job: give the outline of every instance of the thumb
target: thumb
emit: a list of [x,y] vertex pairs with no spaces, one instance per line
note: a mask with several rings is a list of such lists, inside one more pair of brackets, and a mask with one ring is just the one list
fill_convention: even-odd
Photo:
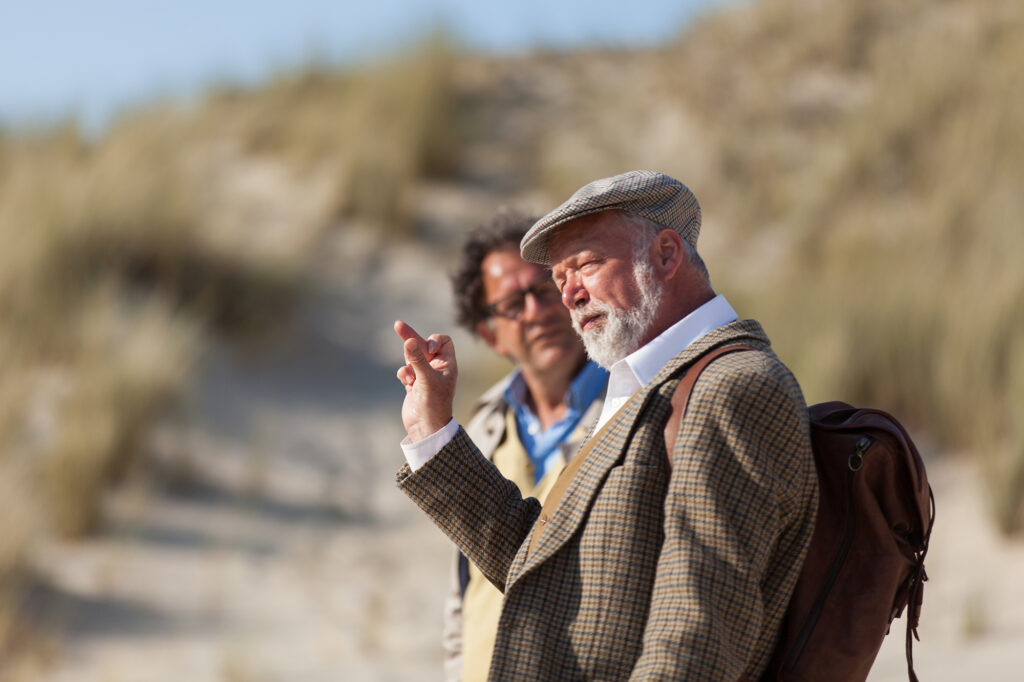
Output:
[[419,342],[414,338],[410,338],[404,341],[403,347],[406,361],[411,366],[419,378],[425,370],[432,370],[428,361],[423,352]]

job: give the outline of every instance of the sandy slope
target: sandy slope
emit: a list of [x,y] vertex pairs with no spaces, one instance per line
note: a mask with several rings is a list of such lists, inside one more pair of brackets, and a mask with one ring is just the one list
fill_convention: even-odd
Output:
[[385,262],[372,238],[340,234],[312,295],[282,346],[248,355],[214,347],[204,363],[198,387],[185,408],[161,427],[146,461],[160,476],[144,476],[110,498],[107,530],[94,540],[40,547],[35,559],[44,580],[34,596],[33,609],[60,628],[56,662],[40,679],[53,680],[365,680],[424,679],[424,671],[440,668],[437,631],[448,558],[446,540],[393,488],[393,473],[401,462],[399,408],[403,391],[394,376],[401,350],[390,324],[399,315],[418,322],[448,319],[449,290],[437,258],[399,246]]

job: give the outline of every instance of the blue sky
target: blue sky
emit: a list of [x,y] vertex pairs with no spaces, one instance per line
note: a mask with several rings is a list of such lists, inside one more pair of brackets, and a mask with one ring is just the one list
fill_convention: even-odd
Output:
[[98,125],[117,110],[155,97],[188,95],[215,81],[251,83],[274,71],[318,57],[343,62],[387,54],[442,22],[463,43],[481,51],[516,52],[539,46],[569,49],[586,45],[640,46],[661,43],[677,35],[690,17],[723,0],[565,0],[367,0],[363,2],[312,0],[277,2],[218,0],[91,0],[84,2],[45,0],[0,0],[0,126],[51,121],[74,112],[87,127]]

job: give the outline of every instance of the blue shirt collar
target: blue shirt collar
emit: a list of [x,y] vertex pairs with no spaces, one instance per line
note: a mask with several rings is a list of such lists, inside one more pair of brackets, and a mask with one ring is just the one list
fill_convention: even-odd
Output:
[[[566,403],[569,410],[584,411],[604,390],[607,382],[608,372],[592,360],[588,360],[574,378],[570,384],[566,397]],[[528,410],[527,403],[527,387],[524,379],[518,367],[513,372],[504,394],[505,400],[512,406],[518,409]]]
[[504,393],[505,399],[513,410],[519,439],[534,466],[535,482],[539,481],[552,466],[560,444],[570,438],[587,409],[606,389],[608,372],[589,359],[570,384],[566,397],[567,408],[565,416],[546,431],[542,431],[539,420],[527,406],[525,381],[517,369]]

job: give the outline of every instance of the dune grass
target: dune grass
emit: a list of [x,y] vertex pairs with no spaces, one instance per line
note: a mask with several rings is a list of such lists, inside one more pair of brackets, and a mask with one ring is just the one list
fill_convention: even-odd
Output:
[[[29,543],[43,532],[74,537],[90,532],[99,523],[103,490],[130,467],[153,420],[184,392],[205,342],[212,334],[243,343],[286,328],[289,314],[305,287],[304,273],[322,234],[343,218],[399,235],[411,233],[404,196],[417,177],[446,172],[457,155],[449,117],[451,52],[442,36],[383,65],[342,71],[313,66],[249,91],[224,86],[192,106],[162,104],[126,113],[97,138],[85,138],[72,121],[48,130],[5,131],[0,137],[0,341],[0,492],[6,503],[0,530],[0,595],[16,595]],[[10,620],[13,600],[0,604],[0,625]]]
[[810,400],[844,399],[890,410],[943,451],[970,451],[986,468],[995,522],[1007,534],[1024,531],[1024,368],[1024,269],[1019,265],[1024,239],[1024,15],[1019,5],[990,0],[823,2],[812,0],[765,0],[727,7],[695,23],[674,44],[657,53],[599,56],[576,64],[581,74],[569,82],[579,90],[564,100],[541,148],[538,177],[558,201],[588,180],[634,168],[659,168],[685,181],[701,199],[706,223],[701,243],[715,282],[746,314],[762,319],[784,359],[794,368]]
[[213,93],[202,115],[205,125],[215,128],[228,123],[246,153],[281,158],[305,175],[322,173],[331,179],[330,211],[333,217],[353,219],[400,236],[411,234],[408,192],[416,178],[449,174],[457,162],[459,143],[452,76],[455,52],[447,36],[439,31],[395,57],[355,70],[342,70],[315,63],[295,72],[283,73],[265,87],[247,92],[225,87]]
[[[744,293],[754,311],[765,311],[777,346],[796,370],[810,400],[839,398],[889,409],[948,448],[975,452],[988,470],[995,523],[1008,534],[1024,529],[1024,432],[1019,425],[1024,402],[1022,346],[1024,339],[1024,232],[1019,228],[1024,211],[1024,46],[1024,12],[1001,3],[858,3],[853,6],[771,1],[752,8],[752,25],[785,31],[757,54],[757,41],[745,43],[755,61],[746,77],[781,95],[757,98],[758,115],[724,114],[725,119],[761,121],[750,135],[787,139],[798,148],[787,155],[767,144],[733,152],[736,175],[715,180],[720,187],[739,179],[743,188],[730,194],[727,210],[738,234],[763,244],[765,230],[790,245],[788,254]],[[807,96],[795,107],[793,93],[812,76],[823,78],[836,95],[811,108]],[[788,28],[799,18],[830,31],[829,50],[817,32]],[[733,264],[725,279],[745,282],[741,264]],[[731,124],[715,131],[725,139],[735,128]],[[827,15],[811,22],[806,9]]]
[[[781,355],[795,370],[810,400],[841,399],[886,408],[945,448],[974,452],[985,464],[996,523],[1008,534],[1024,529],[1024,273],[1018,262],[1024,249],[1024,13],[1017,3],[967,0],[840,3],[764,0],[715,13],[659,53],[539,57],[535,102],[553,112],[536,145],[535,180],[558,199],[590,179],[635,167],[658,167],[690,183],[704,204],[706,254],[716,284],[743,314],[763,319]],[[97,524],[102,490],[131,464],[150,422],[184,390],[206,339],[214,334],[242,340],[283,326],[304,286],[303,272],[324,231],[363,225],[398,238],[416,238],[412,189],[419,180],[453,172],[464,138],[456,76],[459,58],[442,35],[390,61],[345,71],[314,64],[252,89],[222,86],[191,106],[157,106],[128,113],[96,139],[86,139],[71,122],[50,130],[0,132],[0,492],[6,504],[0,535],[0,594],[18,581],[28,544],[43,528],[74,537]],[[543,69],[544,59],[562,64],[557,72]],[[0,631],[8,615],[0,603]]]

